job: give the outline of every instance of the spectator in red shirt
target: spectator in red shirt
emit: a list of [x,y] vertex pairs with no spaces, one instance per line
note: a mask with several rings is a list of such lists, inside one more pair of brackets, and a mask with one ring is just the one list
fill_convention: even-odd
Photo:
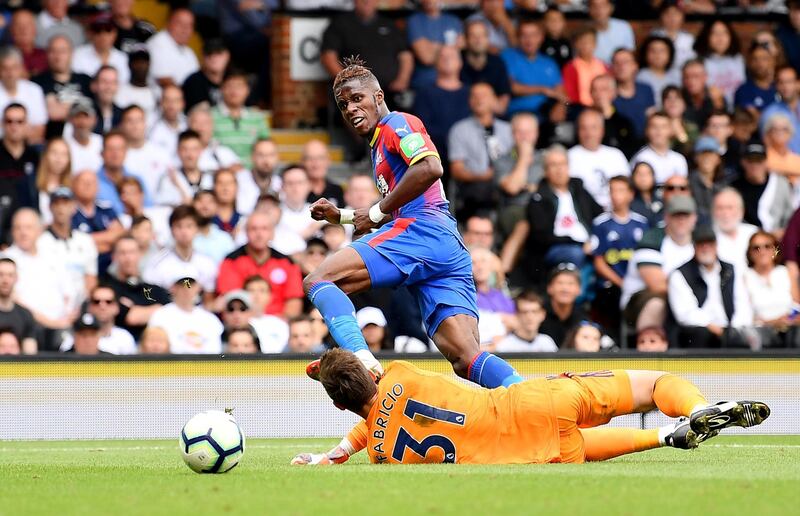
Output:
[[300,268],[289,258],[271,248],[269,244],[274,234],[274,227],[267,215],[260,212],[255,212],[248,218],[245,228],[248,243],[227,256],[221,263],[217,280],[217,290],[220,295],[236,289],[242,289],[247,278],[253,275],[258,275],[266,279],[270,286],[272,298],[266,309],[266,313],[272,315],[281,315],[287,318],[295,317],[301,313],[304,295]]
[[13,14],[9,28],[9,32],[11,37],[11,43],[19,49],[23,56],[24,65],[27,72],[26,77],[37,75],[47,70],[47,57],[45,51],[35,46],[36,35],[37,33],[35,16],[31,11],[24,9],[20,9]]

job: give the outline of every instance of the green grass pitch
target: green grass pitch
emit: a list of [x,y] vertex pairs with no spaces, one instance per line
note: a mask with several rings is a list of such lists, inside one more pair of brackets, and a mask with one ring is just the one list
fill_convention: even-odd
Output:
[[364,453],[345,465],[320,468],[288,466],[288,462],[297,452],[328,449],[336,440],[284,439],[248,441],[245,455],[239,466],[225,475],[197,475],[182,464],[175,441],[136,441],[0,442],[0,515],[120,515],[327,514],[399,514],[408,515],[431,514],[559,514],[732,515],[797,514],[800,488],[800,436],[761,436],[753,437],[719,437],[691,452],[663,448],[606,462],[579,465],[484,466],[433,465],[423,466],[375,466],[366,464]]

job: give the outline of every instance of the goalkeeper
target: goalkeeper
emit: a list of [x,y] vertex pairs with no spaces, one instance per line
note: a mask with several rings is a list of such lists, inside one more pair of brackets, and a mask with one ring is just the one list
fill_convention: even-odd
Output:
[[[758,425],[770,415],[767,404],[752,401],[709,403],[691,382],[666,372],[638,370],[615,370],[578,374],[565,373],[557,376],[523,381],[507,388],[485,389],[471,387],[440,374],[424,371],[404,361],[392,362],[378,381],[352,352],[334,348],[325,353],[320,361],[319,380],[336,406],[353,412],[364,418],[336,448],[326,454],[299,454],[292,464],[326,464],[344,462],[353,453],[365,447],[372,463],[462,463],[467,464],[578,463],[610,459],[622,455],[665,446],[689,450],[730,426],[749,427]],[[597,428],[616,416],[649,411],[655,408],[679,421],[657,429]]]

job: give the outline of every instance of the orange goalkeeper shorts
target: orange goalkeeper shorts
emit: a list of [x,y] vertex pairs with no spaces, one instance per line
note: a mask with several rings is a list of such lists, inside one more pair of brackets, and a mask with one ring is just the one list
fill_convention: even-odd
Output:
[[580,463],[585,462],[584,443],[580,428],[594,427],[608,423],[615,416],[630,413],[633,407],[632,391],[629,377],[624,370],[611,370],[576,374],[566,373],[549,378],[548,385],[551,391],[555,413],[558,420],[561,457],[561,462]]

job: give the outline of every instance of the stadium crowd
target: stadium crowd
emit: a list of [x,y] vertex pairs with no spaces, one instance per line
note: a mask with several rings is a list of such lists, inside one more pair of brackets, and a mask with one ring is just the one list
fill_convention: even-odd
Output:
[[[355,0],[355,9],[334,16],[322,39],[321,64],[334,77],[346,56],[361,55],[384,87],[391,109],[404,109],[422,118],[443,160],[447,193],[473,261],[482,346],[496,352],[602,351],[623,348],[660,352],[672,347],[758,349],[800,346],[800,1],[788,0],[786,17],[773,30],[753,33],[746,48],[725,17],[713,13],[735,2],[653,0],[659,26],[639,40],[610,0],[509,2],[483,0],[465,20],[443,11],[438,0],[425,0],[401,25],[377,12],[377,0]],[[316,352],[333,344],[322,318],[303,296],[302,277],[354,237],[350,228],[313,221],[308,206],[322,197],[341,207],[368,208],[380,198],[364,158],[367,144],[344,132],[351,166],[343,185],[331,180],[331,148],[321,140],[307,141],[299,163],[284,163],[261,107],[269,105],[268,75],[249,49],[265,43],[272,1],[217,1],[219,28],[204,39],[200,60],[188,45],[197,21],[191,8],[175,7],[162,31],[132,15],[133,0],[109,0],[108,10],[79,19],[70,19],[67,0],[46,0],[6,13],[0,68],[0,353],[62,352],[79,354],[248,353]],[[416,352],[432,350],[409,292],[405,288],[356,294],[357,320],[371,349]],[[586,18],[570,32],[563,8],[584,8]],[[686,29],[686,14],[709,14],[697,34]],[[737,2],[771,8],[775,2]]]

